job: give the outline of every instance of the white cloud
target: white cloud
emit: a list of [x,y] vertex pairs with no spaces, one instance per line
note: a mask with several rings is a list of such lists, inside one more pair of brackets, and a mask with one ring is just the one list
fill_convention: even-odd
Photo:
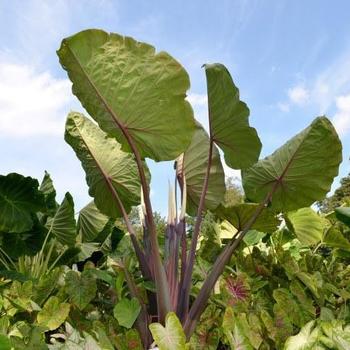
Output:
[[37,73],[32,67],[24,65],[5,62],[0,62],[0,135],[10,137],[23,137],[39,135],[63,135],[65,118],[70,105],[74,102],[71,92],[71,84],[68,79],[55,79],[49,72]]
[[187,96],[187,99],[191,104],[194,107],[200,107],[207,106],[207,95],[203,94],[191,93]]
[[338,133],[343,136],[349,132],[350,130],[350,94],[346,95],[340,96],[336,98],[336,104],[337,110],[332,120],[333,123]]
[[284,103],[280,102],[277,106],[281,111],[286,113],[290,111],[290,105],[288,103]]
[[300,106],[305,105],[309,100],[309,92],[306,88],[301,85],[298,85],[288,90],[288,95],[290,102]]

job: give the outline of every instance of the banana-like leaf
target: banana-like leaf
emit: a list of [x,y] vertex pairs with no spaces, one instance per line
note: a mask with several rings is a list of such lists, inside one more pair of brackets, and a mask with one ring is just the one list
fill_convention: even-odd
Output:
[[305,129],[291,139],[271,155],[259,161],[246,171],[242,171],[243,179],[243,186],[247,197],[250,201],[257,202],[263,201],[269,193],[274,192],[271,205],[272,209],[279,211],[289,211],[309,206],[314,202],[322,199],[329,190],[334,178],[338,173],[338,169],[342,159],[341,151],[342,147],[338,136],[331,122],[325,117],[318,117]]
[[[220,206],[218,209],[218,216],[223,219],[227,220],[239,231],[243,230],[246,225],[249,221],[260,204],[252,203],[243,203],[228,207]],[[268,233],[272,233],[277,229],[280,222],[274,213],[266,207],[255,222],[251,227],[252,230],[255,230]]]
[[157,161],[174,159],[185,151],[191,140],[195,127],[192,108],[185,98],[190,85],[188,76],[185,70],[175,59],[165,52],[156,53],[155,48],[145,43],[138,42],[129,37],[124,37],[113,33],[109,34],[101,30],[85,30],[63,40],[60,48],[57,52],[61,63],[73,83],[73,91],[89,114],[94,118],[105,132],[115,137],[123,145],[123,149],[128,149],[126,139],[121,130],[122,127],[134,141],[142,157],[149,157]]
[[249,110],[247,106],[244,102],[240,101],[238,88],[235,86],[231,76],[226,67],[221,64],[206,64],[205,68],[207,83],[209,115],[211,135],[214,142],[223,150],[226,163],[229,167],[236,169],[244,169],[250,166],[257,161],[261,150],[261,143],[259,138],[255,129],[249,126]]
[[67,192],[61,204],[57,210],[53,218],[48,219],[46,226],[57,239],[61,243],[70,246],[74,246],[76,241],[76,236],[77,232],[76,227],[76,223],[74,215],[74,204],[72,196]]
[[103,230],[109,221],[110,219],[105,215],[100,212],[95,205],[94,201],[92,201],[80,210],[78,220],[78,231],[82,238],[82,242],[89,242],[94,240]]
[[0,175],[0,231],[18,233],[28,231],[32,228],[34,223],[33,218],[33,214],[45,207],[45,197],[38,189],[39,184],[37,180],[30,177],[25,177],[16,173],[11,173],[5,176]]
[[81,114],[73,112],[69,114],[66,125],[65,140],[71,145],[81,162],[86,174],[86,180],[89,187],[89,194],[92,196],[97,207],[103,214],[113,218],[120,217],[121,213],[118,204],[118,196],[124,206],[126,211],[129,212],[132,206],[139,204],[140,200],[140,184],[137,167],[136,163],[132,155],[121,150],[120,144],[114,139],[109,137],[96,125]]
[[[196,215],[196,211],[201,195],[204,181],[207,169],[209,146],[210,141],[208,135],[201,125],[197,122],[196,130],[191,143],[186,151],[177,161],[177,170],[181,177],[182,172],[186,180],[187,204],[187,212],[191,215]],[[205,209],[213,210],[224,200],[225,190],[225,176],[218,149],[213,145],[212,160],[210,171],[208,187],[205,200]]]
[[308,207],[309,208],[302,208],[296,211],[290,212],[284,216],[288,227],[291,231],[295,233],[300,242],[307,245],[314,245],[318,243],[322,240],[324,231],[330,223],[329,224],[328,220],[320,216],[312,209]]

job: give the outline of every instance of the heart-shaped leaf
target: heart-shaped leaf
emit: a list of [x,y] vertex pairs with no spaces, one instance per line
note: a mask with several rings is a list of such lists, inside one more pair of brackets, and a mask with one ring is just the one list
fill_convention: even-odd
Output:
[[231,75],[225,66],[221,64],[216,63],[214,64],[206,64],[205,69],[207,81],[210,132],[213,140],[223,151],[226,164],[232,168],[237,169],[243,169],[249,167],[258,160],[261,148],[261,143],[255,129],[249,126],[249,110],[247,106],[244,102],[240,101],[238,88],[234,84]]
[[131,328],[135,322],[139,314],[141,309],[141,305],[140,304],[136,298],[132,298],[131,300],[126,298],[124,298],[116,304],[114,308],[114,316],[117,320],[119,324],[120,325],[127,328]]
[[166,315],[165,327],[159,323],[152,323],[149,327],[156,344],[160,350],[182,350],[186,349],[186,344],[185,346],[186,338],[180,322],[175,313],[171,312]]
[[119,143],[114,139],[109,137],[93,123],[81,114],[73,112],[69,114],[66,125],[65,139],[73,148],[81,162],[86,174],[86,180],[89,186],[89,194],[94,197],[94,201],[98,209],[104,214],[112,218],[121,217],[121,212],[118,203],[120,199],[128,213],[132,206],[139,204],[140,200],[140,183],[137,166],[132,155],[122,151]]
[[316,201],[324,198],[325,194],[329,191],[334,178],[338,173],[338,169],[342,159],[341,151],[342,147],[338,136],[331,122],[325,117],[318,117],[305,129],[291,139],[271,155],[259,161],[247,170],[242,172],[243,178],[243,185],[246,195],[249,200],[257,203],[265,200],[269,193],[273,193],[271,207],[277,211],[289,211],[309,206]]
[[51,296],[46,302],[42,310],[38,313],[37,318],[37,322],[51,331],[56,329],[65,321],[68,316],[70,309],[70,305],[67,303],[61,303],[59,299],[55,296]]
[[128,148],[125,132],[132,138],[142,156],[151,158],[157,161],[174,159],[185,151],[191,140],[195,125],[191,105],[185,100],[186,92],[189,88],[189,78],[183,67],[173,58],[165,52],[156,53],[154,47],[127,37],[94,29],[83,31],[63,40],[58,53],[60,61],[73,83],[73,91],[88,112],[98,123],[102,129],[110,135],[115,136],[124,148]]
[[66,280],[66,291],[69,296],[74,304],[81,310],[83,310],[95,296],[97,288],[96,285],[96,281],[94,277],[87,271],[80,273],[76,271],[69,271],[66,275],[65,282]]

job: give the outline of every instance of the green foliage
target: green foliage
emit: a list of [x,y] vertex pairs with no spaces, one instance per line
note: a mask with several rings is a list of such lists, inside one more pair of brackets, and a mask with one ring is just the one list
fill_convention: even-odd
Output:
[[248,118],[249,114],[249,110],[246,104],[239,100],[239,92],[232,79],[226,67],[221,64],[206,64],[205,69],[207,81],[209,115],[210,129],[212,138],[217,145],[223,150],[226,163],[232,168],[237,169],[246,169],[257,161],[261,150],[261,143],[255,129],[249,126]]
[[86,30],[68,38],[64,39],[58,53],[60,61],[73,83],[73,91],[89,114],[94,118],[105,132],[117,138],[124,148],[128,147],[123,133],[120,126],[127,131],[144,157],[148,157],[157,161],[164,160],[173,160],[185,150],[191,141],[195,125],[191,105],[185,100],[186,92],[189,88],[189,78],[186,72],[178,62],[168,54],[164,52],[155,53],[155,49],[146,43],[138,42],[129,37],[124,37],[114,33],[109,34],[101,30]]
[[[96,123],[79,113],[71,112],[67,119],[65,137],[82,164],[93,201],[81,209],[76,223],[73,199],[68,192],[59,206],[51,176],[46,171],[40,188],[37,180],[17,174],[0,177],[0,349],[51,349],[142,350],[157,345],[160,350],[207,349],[246,349],[250,350],[297,349],[350,349],[350,247],[349,210],[345,179],[341,188],[324,206],[321,215],[309,207],[316,201],[322,200],[329,190],[342,158],[340,140],[327,117],[316,118],[310,125],[265,159],[258,160],[262,145],[255,129],[248,124],[249,108],[240,100],[239,92],[226,68],[218,63],[204,65],[207,80],[209,129],[208,134],[194,118],[185,94],[189,88],[189,78],[182,66],[166,52],[156,53],[153,47],[130,38],[97,30],[86,30],[64,40],[57,54],[73,85],[73,92]],[[152,210],[149,192],[150,177],[145,158],[176,161],[174,190],[170,188],[168,221]],[[226,181],[220,157],[221,151],[229,167],[242,170],[244,192],[231,178]],[[324,213],[327,206],[333,210]]]
[[32,228],[34,223],[33,214],[42,209],[43,209],[45,199],[43,194],[38,189],[39,184],[37,180],[14,173],[11,173],[6,176],[0,175],[0,231],[7,232],[12,232],[16,233],[28,231]]
[[86,180],[89,186],[89,194],[94,197],[95,203],[98,209],[107,216],[115,218],[121,216],[121,211],[117,203],[116,197],[122,202],[129,213],[131,206],[139,204],[140,198],[140,182],[137,175],[137,169],[136,164],[132,156],[128,153],[123,152],[119,143],[115,140],[109,137],[88,119],[81,114],[71,112],[67,120],[65,138],[75,151],[83,166],[87,173]]
[[121,300],[115,305],[114,310],[114,316],[117,320],[120,325],[127,328],[131,328],[132,327],[140,312],[141,308],[140,304],[136,298],[130,299],[124,298]]
[[38,313],[37,318],[38,323],[46,328],[51,331],[56,329],[65,321],[68,316],[70,309],[70,305],[67,303],[61,303],[58,297],[52,296],[48,300],[45,304],[42,310]]
[[329,190],[334,178],[338,173],[339,165],[342,159],[341,150],[341,144],[337,134],[330,121],[324,117],[319,117],[314,120],[311,125],[295,136],[271,155],[266,158],[259,161],[249,169],[243,172],[243,185],[246,196],[250,201],[259,202],[263,201],[267,195],[273,191],[273,197],[271,203],[271,207],[277,211],[286,211],[293,210],[308,206],[317,200],[322,199]]
[[72,196],[67,192],[61,204],[58,208],[54,216],[47,221],[46,225],[49,230],[57,239],[61,244],[69,246],[74,246],[76,239],[76,225],[74,209],[74,204]]
[[84,309],[95,296],[96,292],[96,281],[94,277],[87,271],[81,273],[74,271],[69,271],[66,276],[65,281],[66,279],[66,291],[70,298],[73,304],[77,306],[80,310]]
[[186,338],[182,328],[181,324],[175,313],[168,313],[166,317],[165,323],[165,327],[158,323],[152,323],[149,327],[156,344],[160,350],[182,350],[186,349],[186,344],[185,346]]
[[340,186],[336,189],[332,195],[322,200],[317,203],[320,209],[323,213],[328,213],[335,209],[336,208],[341,206],[345,204],[350,206],[350,173],[349,175],[345,177],[340,180]]
[[[202,126],[197,123],[195,132],[191,143],[182,157],[177,160],[177,170],[186,180],[187,202],[187,212],[195,216],[201,194],[204,180],[206,174],[206,165],[208,160],[209,138]],[[212,157],[212,165],[210,169],[209,181],[205,204],[205,208],[209,210],[213,210],[224,200],[225,190],[225,176],[218,149],[214,146]]]

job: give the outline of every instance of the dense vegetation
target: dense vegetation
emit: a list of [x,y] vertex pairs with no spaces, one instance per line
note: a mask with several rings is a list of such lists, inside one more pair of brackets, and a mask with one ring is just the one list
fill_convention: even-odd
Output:
[[[73,199],[68,192],[61,203],[57,203],[54,185],[47,172],[39,185],[37,180],[14,173],[0,176],[0,349],[119,349],[147,349],[156,345],[161,350],[204,349],[350,349],[350,268],[350,209],[348,179],[344,179],[333,197],[325,198],[342,161],[341,143],[330,121],[324,116],[316,118],[312,123],[269,156],[259,160],[261,144],[256,130],[249,125],[249,109],[241,99],[228,70],[221,63],[203,65],[207,81],[209,133],[194,119],[192,109],[185,96],[190,84],[187,73],[177,61],[165,52],[156,53],[153,47],[130,38],[95,30],[88,30],[64,39],[57,54],[73,85],[72,90],[93,120],[77,112],[69,113],[66,124],[65,139],[75,152],[84,169],[92,200],[76,216]],[[156,161],[174,160],[174,184],[169,186],[168,216],[166,220],[153,211],[149,193],[150,173],[147,166],[147,157]],[[220,152],[229,167],[241,170],[243,189],[225,179]],[[316,201],[322,210],[318,213],[311,207]]]

